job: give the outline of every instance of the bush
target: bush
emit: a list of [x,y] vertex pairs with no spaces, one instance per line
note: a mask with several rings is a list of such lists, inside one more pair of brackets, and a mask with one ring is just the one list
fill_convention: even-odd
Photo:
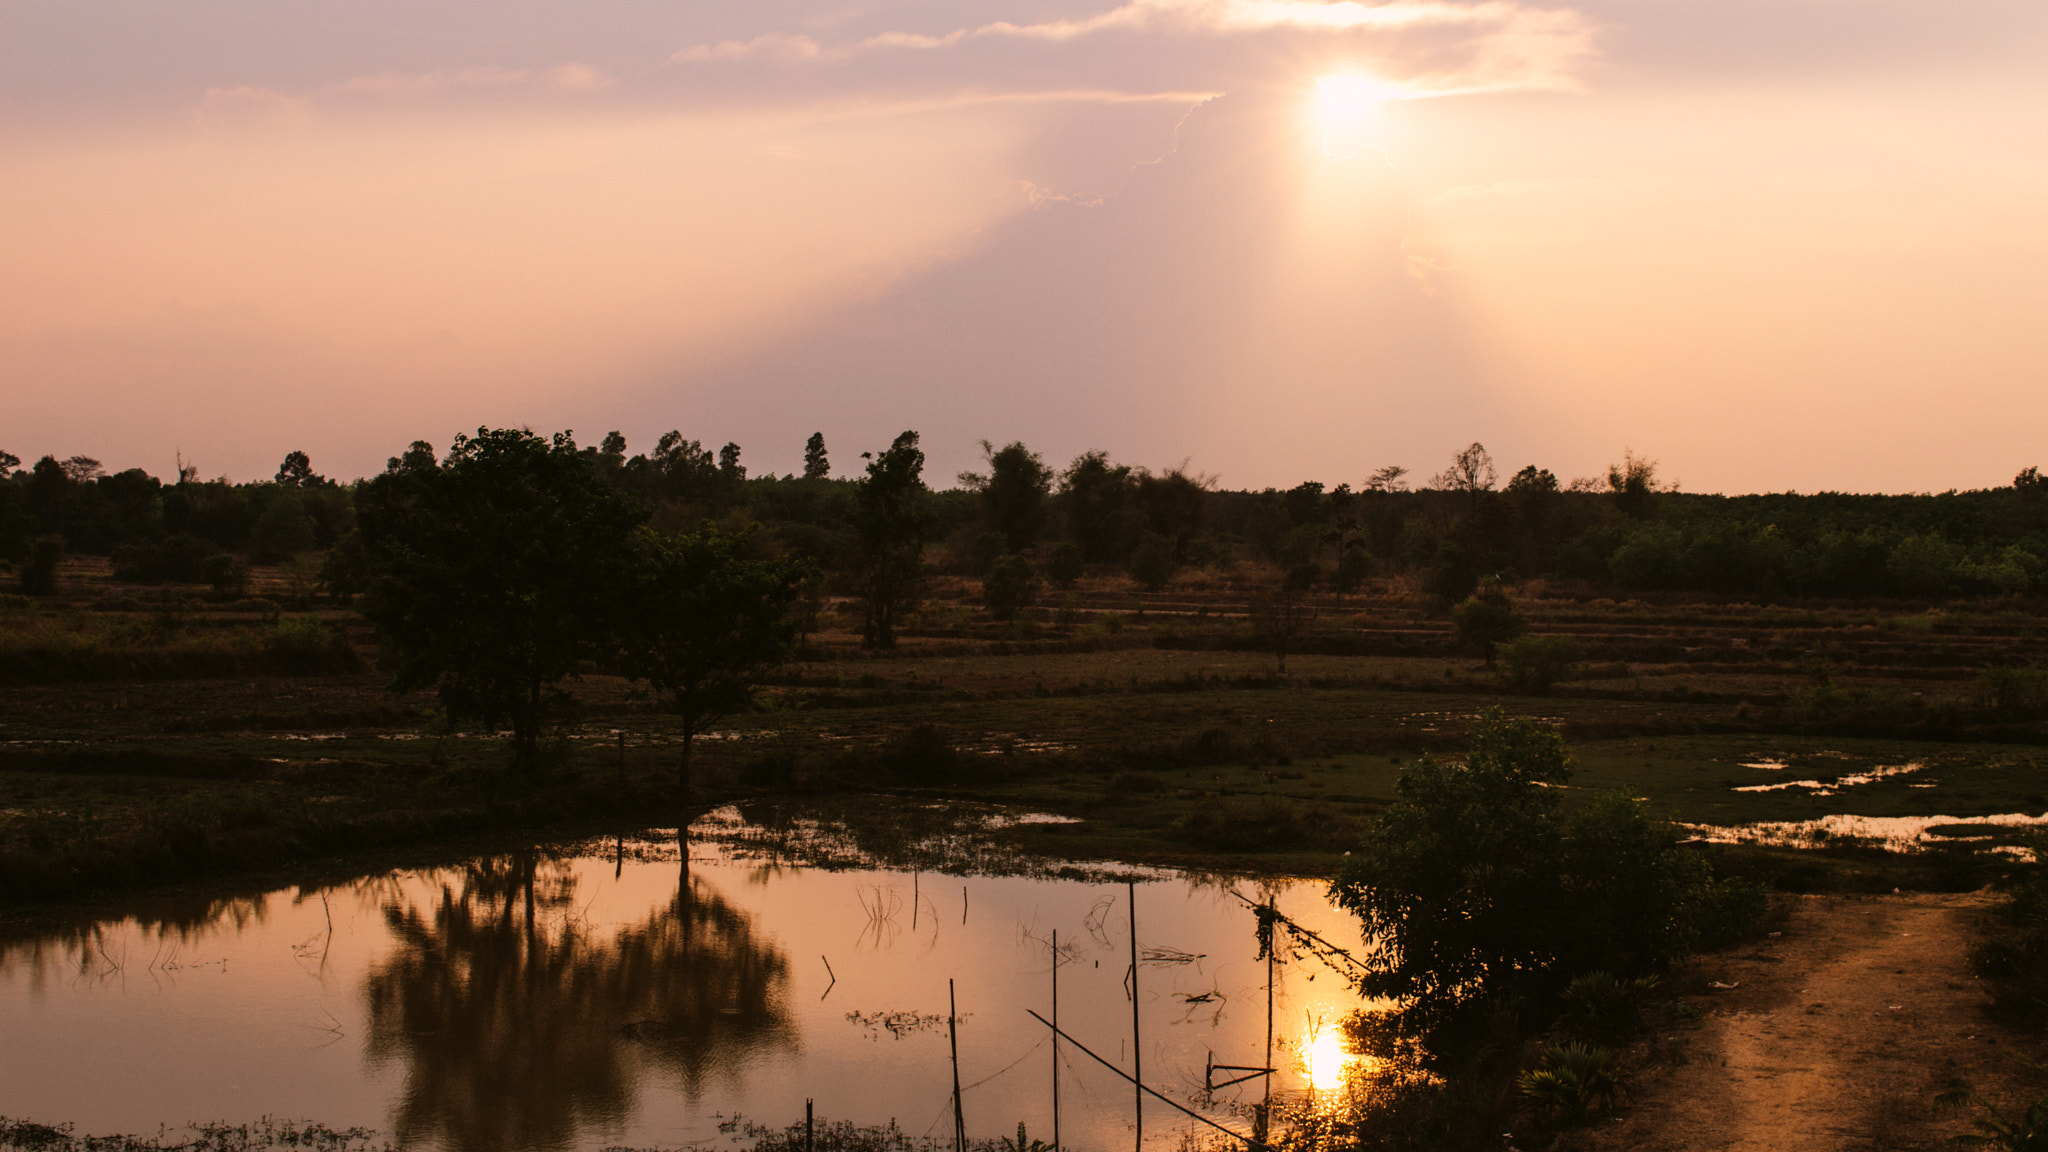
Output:
[[[2002,1013],[2032,1028],[2048,1027],[2048,864],[2035,864],[2030,874],[2012,888],[2012,899],[2003,912],[2006,925],[1972,950],[1971,959],[1974,970],[1989,986],[1994,1006]],[[2048,860],[2048,841],[2036,844],[2037,855]]]
[[1083,557],[1078,547],[1071,542],[1062,542],[1051,549],[1046,561],[1046,576],[1054,585],[1064,590],[1073,588],[1085,571]]
[[205,558],[200,565],[200,575],[216,592],[238,596],[245,592],[250,576],[250,568],[233,554],[217,553]]
[[961,780],[966,768],[965,758],[952,744],[945,732],[936,725],[925,723],[913,726],[879,754],[877,759],[885,771],[908,782],[925,785],[941,785]]
[[1376,560],[1363,544],[1353,543],[1344,549],[1339,559],[1335,574],[1335,585],[1340,592],[1348,594],[1354,592],[1375,573]]
[[1177,829],[1185,839],[1205,849],[1218,852],[1257,853],[1343,847],[1355,841],[1356,827],[1324,807],[1303,805],[1275,796],[1235,796],[1200,805],[1177,822]]
[[1994,666],[1981,669],[1977,682],[1978,693],[1986,705],[2002,716],[2017,719],[2028,718],[2048,709],[2048,669],[2038,665],[2016,666]]
[[1132,554],[1129,565],[1129,574],[1148,591],[1157,592],[1170,581],[1177,567],[1171,542],[1156,534],[1148,534]]
[[266,638],[265,647],[275,666],[287,672],[312,673],[352,669],[359,666],[359,659],[344,637],[327,627],[316,617],[306,616],[281,620],[271,630]]
[[1612,1053],[1605,1048],[1577,1043],[1566,1043],[1551,1047],[1544,1055],[1538,1068],[1523,1072],[1518,1081],[1519,1090],[1540,1108],[1571,1122],[1582,1120],[1596,1102],[1611,1109],[1620,1087]]
[[179,533],[160,542],[122,545],[113,551],[112,560],[114,574],[118,579],[139,583],[191,582],[203,579],[202,564],[206,557],[218,551],[217,545],[188,533]]
[[997,561],[983,584],[984,603],[991,617],[998,620],[1013,620],[1021,611],[1036,606],[1039,581],[1029,561],[1021,555],[1009,554]]
[[19,570],[19,584],[23,594],[33,596],[50,594],[56,588],[56,571],[65,554],[65,542],[62,535],[40,535],[30,541],[27,555]]
[[1526,632],[1526,621],[1497,586],[1489,586],[1459,604],[1452,612],[1452,621],[1459,641],[1462,645],[1480,650],[1488,667],[1494,666],[1498,646],[1514,639]]
[[1559,636],[1525,635],[1501,645],[1498,651],[1499,661],[1506,669],[1510,683],[1518,687],[1545,692],[1557,682],[1571,678],[1576,675],[1584,659],[1583,650],[1574,640]]
[[1487,1006],[1546,988],[1559,992],[1570,975],[1601,969],[1625,978],[1658,969],[1703,943],[1695,915],[1742,905],[1750,890],[1714,880],[1704,858],[1677,846],[1677,832],[1624,795],[1610,795],[1566,821],[1558,805],[1572,768],[1560,736],[1492,709],[1472,735],[1465,764],[1446,764],[1426,755],[1401,773],[1395,801],[1372,825],[1331,888],[1337,903],[1360,917],[1368,945],[1363,993],[1403,1001],[1397,1026],[1451,1057],[1482,1034]]

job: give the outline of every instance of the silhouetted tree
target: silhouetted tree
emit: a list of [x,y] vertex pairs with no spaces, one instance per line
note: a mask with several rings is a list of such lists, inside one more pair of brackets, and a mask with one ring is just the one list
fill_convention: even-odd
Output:
[[1084,559],[1095,564],[1121,560],[1136,543],[1140,520],[1131,507],[1136,486],[1131,467],[1112,464],[1104,452],[1092,451],[1077,457],[1061,476],[1059,500],[1065,511],[1069,530]]
[[718,469],[721,479],[730,487],[746,479],[746,469],[740,464],[741,454],[740,446],[733,442],[729,442],[720,449],[718,456]]
[[1002,538],[1005,546],[1010,552],[1021,552],[1035,545],[1046,520],[1048,497],[1054,476],[1038,455],[1029,451],[1020,441],[997,449],[986,439],[980,443],[990,471],[985,474],[961,473],[958,478],[962,486],[978,493],[985,523]]
[[1390,465],[1378,469],[1370,476],[1364,486],[1365,491],[1385,493],[1405,491],[1408,486],[1404,478],[1409,470],[1403,467]]
[[452,714],[491,722],[511,720],[517,764],[527,768],[535,762],[547,695],[587,658],[606,657],[616,614],[632,588],[632,532],[646,518],[645,508],[603,480],[566,431],[546,440],[526,430],[480,428],[474,437],[458,436],[445,460],[435,465],[431,449],[417,442],[397,466],[360,487],[357,519],[371,585],[364,613],[381,631],[398,665],[391,685],[400,691],[432,686]]
[[1432,479],[1431,487],[1439,490],[1465,493],[1469,506],[1476,506],[1483,493],[1493,490],[1497,478],[1494,464],[1482,444],[1475,442],[1455,454],[1451,465]]
[[761,672],[789,657],[797,623],[791,612],[809,565],[799,561],[742,559],[746,534],[725,534],[708,525],[695,533],[673,538],[643,528],[636,541],[639,564],[631,599],[622,617],[620,671],[631,680],[644,681],[667,697],[681,724],[682,744],[678,765],[678,784],[688,789],[694,738],[719,718],[752,706],[752,685]]
[[1655,495],[1658,490],[1656,479],[1656,461],[1636,456],[1631,450],[1625,449],[1623,462],[1609,466],[1606,478],[1616,504],[1624,514],[1633,519],[1648,518],[1654,510]]
[[1140,472],[1137,479],[1135,496],[1152,531],[1171,542],[1175,564],[1186,563],[1188,545],[1204,526],[1212,478],[1188,475],[1183,464],[1161,473]]
[[804,453],[804,469],[802,474],[804,479],[824,479],[830,477],[830,465],[822,432],[814,432],[807,440]]
[[302,451],[295,450],[287,454],[274,477],[274,483],[302,488],[312,488],[324,486],[327,482],[325,478],[313,472],[308,454]]
[[927,490],[921,477],[924,459],[915,430],[900,434],[887,451],[878,456],[866,453],[866,476],[857,483],[852,518],[856,536],[853,579],[864,608],[863,647],[893,648],[897,625],[920,601],[924,579],[923,549],[933,529],[933,516],[927,505]]

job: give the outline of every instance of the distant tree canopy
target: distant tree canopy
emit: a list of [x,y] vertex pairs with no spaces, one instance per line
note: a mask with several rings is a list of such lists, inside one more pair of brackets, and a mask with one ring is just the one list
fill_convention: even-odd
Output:
[[[1734,497],[1683,492],[1660,478],[1656,461],[1630,451],[1596,474],[1567,481],[1534,463],[1509,471],[1476,442],[1453,454],[1423,488],[1411,489],[1405,466],[1360,464],[1362,480],[1304,481],[1288,489],[1222,490],[1184,465],[1154,470],[1088,451],[1057,469],[1022,442],[984,445],[985,467],[940,492],[925,486],[921,447],[898,442],[853,479],[832,479],[822,432],[805,443],[802,476],[750,472],[735,442],[715,449],[674,429],[637,455],[617,431],[579,453],[602,484],[647,506],[652,526],[675,536],[711,521],[730,534],[755,525],[744,546],[750,558],[806,557],[828,575],[832,590],[861,601],[871,642],[888,645],[913,608],[926,569],[984,578],[1004,553],[1025,554],[1039,579],[1064,587],[1087,569],[1128,572],[1145,588],[1162,587],[1186,570],[1257,559],[1288,573],[1314,563],[1319,582],[1347,592],[1386,577],[1427,593],[1447,612],[1488,579],[1513,583],[1540,577],[1585,595],[1695,594],[1743,598],[1894,597],[1922,600],[2048,592],[2048,485],[2035,467],[2020,472],[2009,487],[1928,495],[1770,494]],[[325,550],[334,591],[359,591],[359,548],[347,540],[370,480],[339,485],[315,472],[306,452],[292,451],[271,479],[247,484],[205,479],[181,460],[178,480],[167,484],[139,469],[111,472],[86,455],[1,458],[0,563],[18,564],[35,536],[60,536],[65,553],[110,556],[127,580],[197,580],[200,562],[225,553],[258,563]],[[434,460],[433,447],[417,443],[392,461],[394,469]]]

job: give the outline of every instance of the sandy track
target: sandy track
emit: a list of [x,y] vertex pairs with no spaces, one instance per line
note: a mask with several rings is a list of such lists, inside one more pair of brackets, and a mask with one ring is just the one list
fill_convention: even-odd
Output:
[[2021,1093],[2013,1038],[1990,1023],[1982,1011],[1988,1000],[1967,964],[1976,923],[1997,900],[1984,894],[1860,897],[1811,897],[1795,900],[1781,933],[1752,947],[1704,960],[1675,982],[1707,1015],[1696,1030],[1669,1032],[1651,1043],[1632,1103],[1575,1142],[1586,1149],[1662,1149],[1685,1152],[1756,1149],[1789,1152],[1931,1147],[1967,1127],[1959,1118],[1931,1116],[1930,1101],[1957,1077],[2004,1104]]

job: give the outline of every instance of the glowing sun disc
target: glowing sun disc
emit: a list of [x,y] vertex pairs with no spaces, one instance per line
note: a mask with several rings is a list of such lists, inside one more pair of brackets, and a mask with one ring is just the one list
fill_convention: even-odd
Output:
[[1324,122],[1334,126],[1355,125],[1370,118],[1379,107],[1382,97],[1381,87],[1369,78],[1353,74],[1337,74],[1320,78],[1317,83],[1319,109]]

